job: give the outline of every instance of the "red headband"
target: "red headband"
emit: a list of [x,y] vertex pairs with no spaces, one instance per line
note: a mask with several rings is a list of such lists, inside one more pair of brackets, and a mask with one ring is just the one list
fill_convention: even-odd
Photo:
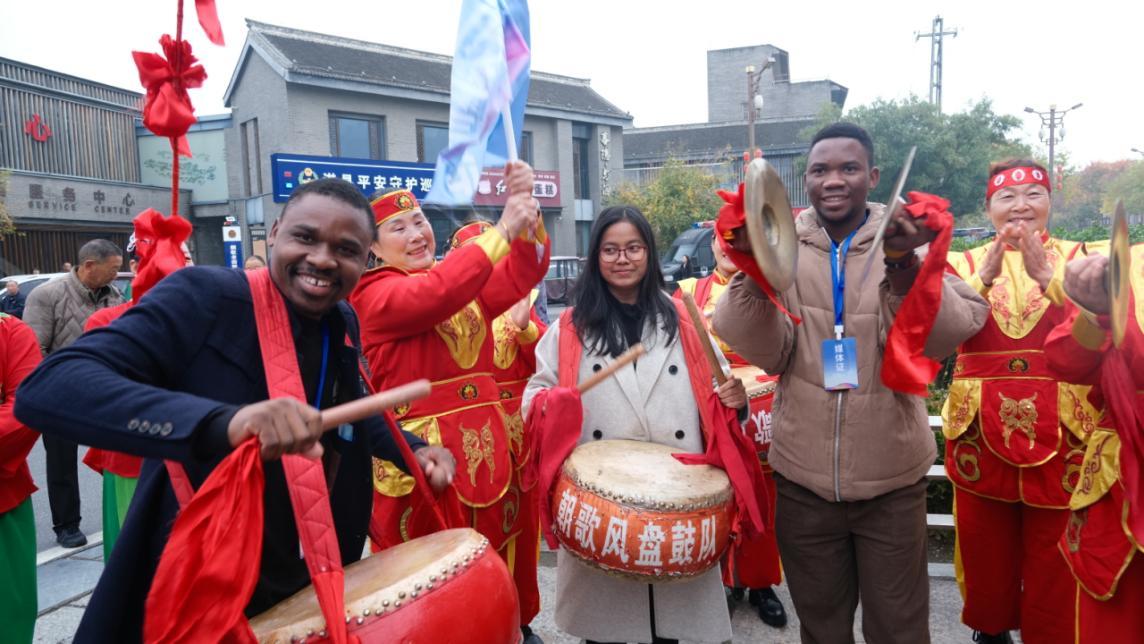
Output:
[[998,190],[1011,186],[1029,184],[1038,184],[1043,186],[1051,193],[1051,185],[1050,180],[1045,171],[1035,167],[1016,167],[993,174],[987,185],[986,199],[987,203]]

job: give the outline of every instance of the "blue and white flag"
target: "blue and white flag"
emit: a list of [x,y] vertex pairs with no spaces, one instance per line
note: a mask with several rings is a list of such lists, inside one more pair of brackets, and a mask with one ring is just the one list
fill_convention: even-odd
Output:
[[[515,151],[519,145],[529,84],[530,64],[529,15],[526,0],[464,0],[451,76],[449,147],[438,156],[432,189],[426,198],[427,202],[455,206],[471,204],[483,166],[500,166],[516,157]],[[505,123],[504,116],[510,114],[510,121]]]

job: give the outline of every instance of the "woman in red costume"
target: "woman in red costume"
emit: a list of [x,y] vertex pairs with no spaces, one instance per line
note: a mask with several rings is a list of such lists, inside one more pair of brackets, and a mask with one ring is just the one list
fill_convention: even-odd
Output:
[[961,346],[943,413],[947,473],[954,486],[954,510],[957,539],[955,565],[965,603],[961,618],[979,642],[1012,642],[1009,631],[1019,628],[1026,643],[1072,642],[1076,585],[1055,545],[1068,520],[1068,505],[1096,410],[1085,401],[1085,388],[1060,381],[1048,368],[1043,349],[1048,334],[1068,315],[1062,283],[1066,262],[1085,253],[1083,244],[1056,239],[1048,235],[1051,187],[1047,170],[1030,160],[1013,160],[991,166],[984,205],[998,235],[991,244],[949,257],[950,268],[989,301],[992,312],[983,329]]
[[[782,582],[782,571],[777,542],[773,528],[774,516],[767,517],[769,530],[753,539],[742,538],[733,545],[723,563],[723,583],[732,589],[732,597],[738,600],[742,599],[744,586],[748,589],[748,602],[757,609],[760,619],[768,625],[781,629],[787,622],[786,612],[773,587]],[[710,330],[710,320],[718,300],[725,291],[730,280],[740,270],[724,253],[717,237],[712,235],[712,249],[716,262],[715,271],[707,277],[682,279],[674,296],[681,299],[684,292],[692,295],[712,336],[732,367],[748,366],[748,362],[737,354]],[[760,451],[759,456],[771,508],[774,508],[776,495],[771,468],[767,462],[765,451]],[[723,209],[736,210],[735,206],[729,202]]]
[[[1083,644],[1124,644],[1144,642],[1144,561],[1134,558],[1144,542],[1144,524],[1139,504],[1141,463],[1130,445],[1140,446],[1144,411],[1144,244],[1131,248],[1128,311],[1125,337],[1119,347],[1113,347],[1109,331],[1109,297],[1106,286],[1109,259],[1095,255],[1069,263],[1064,280],[1065,292],[1076,305],[1070,305],[1071,315],[1052,332],[1044,349],[1051,367],[1067,379],[1093,385],[1088,399],[1103,412],[1097,426],[1090,436],[1080,479],[1070,503],[1072,513],[1058,545],[1080,586],[1077,599],[1076,642]],[[1129,501],[1135,487],[1136,502]],[[1116,390],[1110,396],[1106,386]]]
[[[505,417],[492,371],[491,352],[484,350],[490,323],[528,293],[547,271],[549,252],[547,236],[532,192],[533,178],[531,167],[516,161],[505,169],[510,196],[499,221],[439,263],[434,258],[435,241],[431,227],[412,193],[401,190],[382,195],[372,201],[379,237],[371,248],[381,266],[366,272],[350,300],[361,319],[362,348],[372,372],[372,385],[380,390],[419,378],[428,378],[434,383],[431,396],[394,411],[403,428],[451,451],[459,464],[451,492],[441,499],[449,516],[463,516],[466,522],[487,537],[513,571],[519,507],[506,496],[515,471]],[[375,500],[371,536],[376,548],[385,548],[432,530],[430,509],[422,507],[411,480],[392,463],[375,460]]]

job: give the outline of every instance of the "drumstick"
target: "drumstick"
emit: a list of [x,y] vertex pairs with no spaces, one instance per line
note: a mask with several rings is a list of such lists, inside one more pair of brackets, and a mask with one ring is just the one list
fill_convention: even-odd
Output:
[[580,394],[585,393],[605,380],[621,368],[632,362],[645,353],[645,349],[641,343],[633,345],[610,364],[594,374],[586,380],[578,384],[577,388]]
[[693,297],[690,293],[684,293],[682,298],[698,334],[710,367],[718,385],[723,385],[727,379],[722,366],[715,353],[706,327]]
[[336,406],[321,412],[321,419],[323,430],[333,429],[345,424],[356,422],[372,415],[379,415],[386,410],[427,396],[431,391],[430,380],[421,379],[362,398]]

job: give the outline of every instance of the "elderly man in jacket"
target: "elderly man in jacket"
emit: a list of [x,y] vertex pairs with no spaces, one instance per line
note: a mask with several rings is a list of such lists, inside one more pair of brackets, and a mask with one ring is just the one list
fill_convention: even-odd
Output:
[[[776,533],[795,608],[800,618],[803,643],[853,642],[854,612],[861,596],[867,642],[929,643],[926,544],[926,473],[937,451],[922,398],[890,391],[880,380],[882,354],[890,327],[917,274],[919,262],[914,249],[930,241],[936,233],[897,215],[887,230],[882,248],[873,248],[874,236],[885,215],[883,206],[865,201],[879,179],[869,135],[858,126],[839,122],[818,132],[811,143],[806,172],[806,189],[813,207],[800,214],[796,223],[799,251],[795,283],[778,297],[786,308],[803,319],[799,326],[771,302],[754,280],[740,272],[717,305],[713,328],[739,355],[780,378],[774,413],[775,434],[769,456],[777,487]],[[940,305],[924,354],[934,358],[946,357],[983,326],[989,305],[956,277],[945,277]],[[848,389],[829,390],[823,355],[837,343],[845,348],[856,374]],[[860,274],[871,252],[879,259],[864,282]]]

